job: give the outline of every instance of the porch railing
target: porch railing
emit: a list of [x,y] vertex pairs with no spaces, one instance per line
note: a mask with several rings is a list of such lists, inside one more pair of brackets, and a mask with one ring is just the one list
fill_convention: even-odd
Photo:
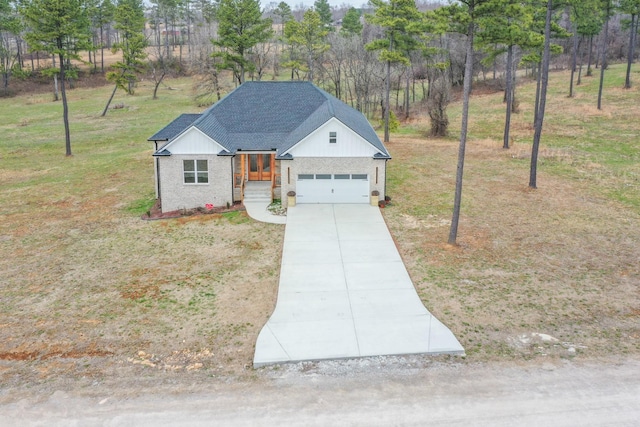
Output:
[[245,181],[242,174],[234,174],[234,187],[236,188],[240,188],[241,202],[245,201],[244,200],[244,191]]
[[281,174],[274,174],[272,175],[271,184],[271,199],[274,200],[275,196],[275,188],[281,185]]

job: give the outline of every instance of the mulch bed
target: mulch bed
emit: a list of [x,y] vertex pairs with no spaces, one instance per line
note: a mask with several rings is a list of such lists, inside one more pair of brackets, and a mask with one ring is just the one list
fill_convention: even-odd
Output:
[[241,202],[236,202],[232,205],[228,207],[224,206],[214,207],[209,208],[201,207],[190,209],[184,209],[166,212],[161,212],[161,201],[157,200],[153,207],[146,213],[141,216],[141,219],[146,220],[153,220],[177,218],[201,215],[218,214],[227,212],[242,211],[246,210],[244,206]]

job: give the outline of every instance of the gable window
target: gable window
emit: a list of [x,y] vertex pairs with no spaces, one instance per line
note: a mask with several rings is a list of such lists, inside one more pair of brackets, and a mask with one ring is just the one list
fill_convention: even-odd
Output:
[[183,160],[184,180],[184,184],[197,184],[208,183],[208,160]]
[[332,143],[336,143],[337,141],[337,132],[329,132],[329,142]]

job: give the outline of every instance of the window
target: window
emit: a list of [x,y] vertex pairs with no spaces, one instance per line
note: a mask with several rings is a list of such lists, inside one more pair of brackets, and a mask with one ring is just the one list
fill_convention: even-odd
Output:
[[315,176],[317,180],[327,179],[331,179],[331,174],[316,174]]
[[329,142],[332,143],[336,143],[337,141],[337,132],[329,132]]
[[335,174],[334,177],[334,179],[339,180],[349,180],[350,178],[350,174]]
[[312,180],[314,179],[314,175],[312,174],[298,174],[298,180]]
[[184,180],[184,184],[199,184],[208,183],[208,160],[183,160]]
[[352,174],[352,179],[357,180],[366,180],[368,179],[368,175],[366,174]]

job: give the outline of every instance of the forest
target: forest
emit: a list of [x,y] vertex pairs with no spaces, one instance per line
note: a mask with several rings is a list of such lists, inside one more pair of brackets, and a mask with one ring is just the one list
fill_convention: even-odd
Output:
[[[464,0],[447,4],[423,0],[373,0],[361,7],[331,7],[326,0],[316,0],[313,7],[272,2],[262,8],[258,0],[155,0],[148,4],[140,0],[0,0],[0,70],[3,96],[12,95],[12,81],[38,77],[49,79],[57,100],[63,83],[70,85],[87,73],[96,74],[128,93],[134,93],[136,82],[143,77],[152,79],[158,87],[167,75],[190,74],[197,82],[196,95],[202,105],[209,105],[245,79],[308,79],[371,117],[383,115],[385,91],[390,91],[389,112],[400,119],[409,119],[413,103],[425,102],[434,121],[433,133],[441,135],[446,118],[442,116],[451,88],[463,87],[469,21],[473,22],[472,78],[489,82],[508,93],[517,76],[535,75],[542,62],[546,7],[552,8],[551,43],[551,68],[576,70],[568,87],[569,96],[581,79],[609,61],[631,63],[636,55],[635,41],[638,31],[639,0],[568,0],[551,2],[536,0]],[[105,62],[105,52],[119,55],[117,62]],[[504,96],[516,110],[517,96]],[[625,85],[631,85],[629,73]]]

